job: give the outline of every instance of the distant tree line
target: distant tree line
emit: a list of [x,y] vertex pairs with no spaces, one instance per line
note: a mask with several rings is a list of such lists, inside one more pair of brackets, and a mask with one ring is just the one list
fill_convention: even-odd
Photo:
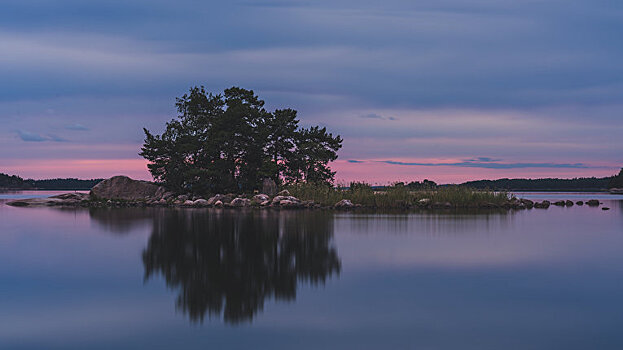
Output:
[[88,190],[104,179],[91,179],[85,180],[73,178],[60,178],[39,180],[25,179],[15,175],[11,175],[0,173],[0,188],[7,189],[34,189],[57,190]]
[[[532,179],[509,179],[507,178],[495,180],[484,180],[470,181],[459,185],[478,189],[505,190],[539,190],[543,191],[558,190],[605,190],[609,188],[616,187],[614,181],[617,177],[611,176],[612,177],[595,178],[597,177],[565,179],[554,178]],[[619,173],[619,177],[623,177]]]
[[148,167],[154,179],[174,191],[201,193],[246,192],[260,189],[264,179],[272,179],[278,184],[289,184],[303,182],[324,183],[329,184],[333,182],[335,173],[328,167],[328,163],[337,159],[337,151],[341,148],[342,140],[340,136],[334,136],[318,126],[306,128],[299,126],[297,111],[289,108],[267,111],[264,107],[265,102],[257,97],[253,91],[235,87],[224,90],[223,94],[214,95],[205,91],[204,87],[192,87],[189,92],[176,100],[178,118],[167,122],[165,132],[158,136],[145,129],[145,142],[139,154],[149,161]]

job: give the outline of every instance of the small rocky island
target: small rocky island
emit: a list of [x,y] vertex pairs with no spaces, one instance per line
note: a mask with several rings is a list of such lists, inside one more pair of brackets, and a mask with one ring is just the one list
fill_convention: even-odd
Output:
[[[87,193],[71,192],[44,198],[21,199],[8,202],[7,205],[19,207],[43,206],[80,207],[177,207],[200,208],[212,207],[221,208],[271,208],[298,209],[302,208],[331,209],[377,208],[377,206],[357,203],[350,199],[341,199],[332,204],[320,203],[313,200],[295,197],[286,189],[276,193],[276,186],[268,182],[263,187],[263,191],[268,193],[257,193],[245,195],[227,194],[216,194],[207,198],[200,197],[189,194],[176,194],[157,184],[151,182],[132,179],[126,176],[116,176],[100,182]],[[583,205],[594,206],[599,206],[600,202],[594,199],[586,202],[565,200],[552,202],[545,200],[541,202],[537,202],[526,199],[520,199],[510,196],[501,202],[486,202],[460,203],[449,200],[442,202],[435,200],[435,194],[431,192],[431,198],[422,198],[410,203],[397,202],[384,208],[417,209],[485,208],[516,209],[530,209],[534,208],[547,209],[550,205],[563,206]],[[382,192],[374,196],[385,196]]]

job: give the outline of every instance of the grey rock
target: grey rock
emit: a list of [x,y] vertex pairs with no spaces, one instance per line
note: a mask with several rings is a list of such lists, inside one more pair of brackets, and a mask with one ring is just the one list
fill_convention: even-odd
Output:
[[279,196],[290,196],[290,192],[286,189],[283,190],[278,193]]
[[208,201],[202,198],[196,199],[198,200],[193,201],[193,205],[203,207],[208,206]]
[[194,204],[194,202],[190,200],[185,200],[183,203],[184,206],[193,206]]
[[214,206],[218,207],[222,207],[223,206],[223,202],[221,200],[217,200],[214,204]]
[[217,201],[221,201],[223,203],[228,201],[228,196],[220,194],[216,194],[216,195],[208,199],[208,205],[215,205]]
[[150,182],[138,180],[134,180],[126,176],[115,176],[102,181],[93,187],[90,192],[90,197],[94,199],[110,199],[133,200],[141,200],[147,198],[153,198],[159,193],[164,193],[164,189],[162,187]]
[[350,208],[354,207],[354,205],[351,201],[347,199],[342,199],[344,200],[341,200],[334,205],[334,207],[339,208]]
[[259,203],[270,200],[270,197],[268,195],[264,194],[256,194],[258,195],[253,196],[253,201],[259,202]]
[[248,206],[251,204],[251,200],[250,200],[246,198],[236,198],[231,201],[230,205],[236,207],[243,207]]
[[301,201],[297,198],[292,196],[286,196],[280,195],[273,198],[272,203],[274,205],[280,205],[280,202],[283,200],[287,200],[293,202],[298,203]]

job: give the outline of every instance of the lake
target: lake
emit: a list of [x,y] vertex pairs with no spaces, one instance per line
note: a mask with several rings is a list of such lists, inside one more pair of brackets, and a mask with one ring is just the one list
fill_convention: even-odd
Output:
[[623,195],[577,193],[525,193],[521,197],[533,199],[599,199],[611,210],[582,206],[516,211],[451,211],[373,214],[355,212],[153,208],[103,209],[16,208],[3,205],[9,199],[53,194],[49,192],[17,192],[0,194],[0,349],[503,349],[623,349]]

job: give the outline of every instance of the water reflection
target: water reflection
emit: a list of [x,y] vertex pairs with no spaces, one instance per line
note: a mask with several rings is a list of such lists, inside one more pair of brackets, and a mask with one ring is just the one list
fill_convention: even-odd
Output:
[[237,323],[251,320],[258,311],[262,310],[265,300],[272,297],[278,300],[295,300],[298,281],[307,281],[313,284],[324,283],[331,275],[339,273],[341,266],[337,251],[332,241],[333,233],[332,214],[315,211],[311,212],[291,211],[250,211],[246,212],[223,210],[168,210],[154,217],[153,231],[147,246],[142,254],[146,281],[155,275],[163,275],[169,288],[178,290],[177,305],[193,322],[202,322],[206,316],[222,316],[226,323]]

